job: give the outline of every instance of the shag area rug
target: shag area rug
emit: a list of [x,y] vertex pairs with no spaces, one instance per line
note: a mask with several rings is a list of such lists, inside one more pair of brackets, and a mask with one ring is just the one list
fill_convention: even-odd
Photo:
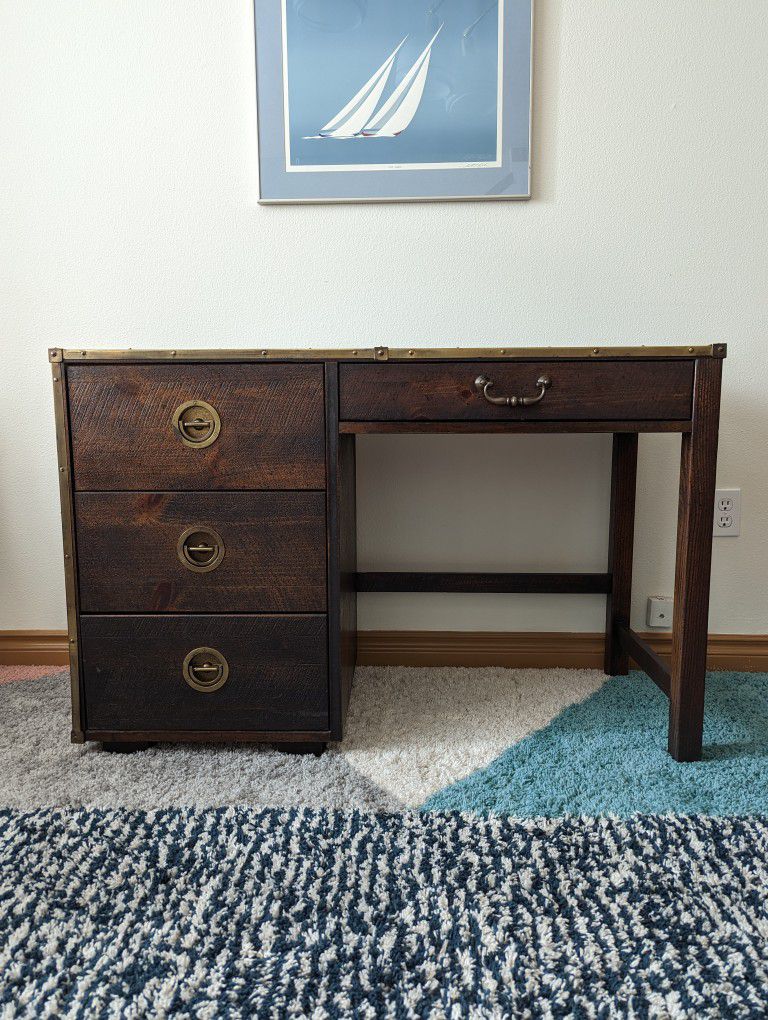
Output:
[[0,684],[0,805],[29,809],[45,806],[126,807],[130,808],[246,806],[378,810],[428,809],[494,812],[528,818],[572,815],[694,814],[737,815],[768,814],[768,674],[712,673],[707,682],[704,761],[676,764],[666,753],[667,700],[643,673],[609,679],[598,671],[560,670],[368,668],[357,670],[344,743],[334,745],[319,759],[286,754],[267,747],[235,745],[164,745],[131,755],[105,755],[97,744],[71,745],[67,674]]
[[3,1017],[356,1017],[676,1017],[707,1018],[764,1017],[768,969],[768,827],[763,820],[653,817],[527,821],[470,815],[227,809],[157,811],[87,810],[0,811],[0,1011]]
[[357,672],[345,739],[316,760],[253,746],[160,746],[131,755],[104,755],[97,745],[69,744],[68,676],[29,670],[0,683],[0,1017],[181,1017],[436,1018],[577,1017],[739,1018],[768,1016],[768,675],[712,673],[707,686],[704,761],[676,764],[665,753],[667,701],[643,674],[607,679],[597,671],[366,668]]

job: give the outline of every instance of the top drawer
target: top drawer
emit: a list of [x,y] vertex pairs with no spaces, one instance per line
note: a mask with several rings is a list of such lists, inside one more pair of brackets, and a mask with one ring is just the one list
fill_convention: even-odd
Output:
[[[346,364],[340,366],[340,419],[348,421],[426,420],[662,420],[691,418],[694,362],[666,359],[662,361],[588,361],[397,363],[370,365]],[[542,398],[528,405],[497,403],[488,398],[538,397]],[[543,377],[549,381],[547,387],[537,384]],[[481,377],[490,385],[476,383]]]
[[325,485],[324,394],[322,365],[283,364],[253,365],[127,365],[69,366],[67,373],[75,486],[82,490],[324,489]]

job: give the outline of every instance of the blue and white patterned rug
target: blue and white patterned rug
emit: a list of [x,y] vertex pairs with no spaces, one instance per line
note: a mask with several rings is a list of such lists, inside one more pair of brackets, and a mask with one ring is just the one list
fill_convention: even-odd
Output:
[[514,821],[498,817],[236,809],[214,810],[1,812],[3,869],[0,891],[0,929],[3,1017],[233,1017],[765,1017],[768,981],[768,904],[768,826],[762,821],[641,817],[631,820]]
[[715,673],[708,682],[704,762],[674,764],[664,751],[666,701],[642,674],[608,680],[594,671],[368,669],[357,676],[347,740],[316,760],[253,747],[161,747],[121,757],[68,744],[65,674],[0,684],[0,1017],[502,1017],[765,1017],[768,998],[768,675]]

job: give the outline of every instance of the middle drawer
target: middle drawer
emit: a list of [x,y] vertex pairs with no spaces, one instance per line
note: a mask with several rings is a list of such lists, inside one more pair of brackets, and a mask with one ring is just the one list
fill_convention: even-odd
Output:
[[194,612],[199,613],[265,613],[324,612],[326,607],[326,561],[325,494],[320,492],[202,492],[79,493],[74,496],[81,612],[94,613]]

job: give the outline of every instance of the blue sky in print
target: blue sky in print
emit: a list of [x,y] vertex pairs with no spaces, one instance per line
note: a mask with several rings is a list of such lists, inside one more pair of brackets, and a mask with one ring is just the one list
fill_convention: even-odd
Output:
[[[499,77],[499,3],[482,0],[285,0],[291,166],[336,166],[454,163],[494,163],[497,158],[497,104]],[[417,106],[418,89],[410,96],[417,112],[397,137],[312,138],[348,104],[403,40],[375,109],[379,112],[399,83],[404,79],[442,24],[442,28],[433,46],[423,92]],[[527,39],[529,7],[511,0],[510,7],[520,9],[523,34]],[[527,119],[527,87],[523,91]]]

